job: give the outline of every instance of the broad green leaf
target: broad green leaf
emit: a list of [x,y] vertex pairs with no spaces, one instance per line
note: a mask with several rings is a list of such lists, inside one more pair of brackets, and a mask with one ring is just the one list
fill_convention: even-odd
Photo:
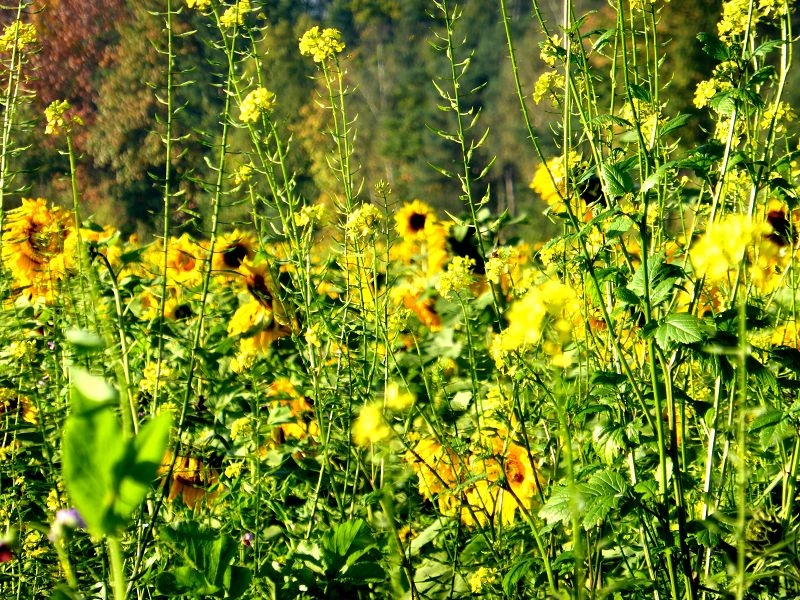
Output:
[[659,137],[662,137],[684,126],[692,116],[688,114],[680,114],[666,122],[659,130]]
[[91,533],[99,537],[111,533],[125,525],[117,519],[114,510],[115,499],[119,476],[116,468],[126,453],[127,445],[114,411],[107,405],[95,410],[69,416],[64,426],[62,446],[62,470],[67,491]]
[[168,411],[158,415],[142,427],[136,437],[129,442],[129,448],[120,464],[115,470],[118,477],[115,510],[119,518],[126,521],[132,513],[142,502],[152,487],[161,464],[168,444],[171,425],[171,415]]
[[671,313],[664,318],[655,331],[655,340],[662,349],[666,349],[670,342],[675,342],[681,344],[689,344],[701,341],[706,337],[704,330],[704,324],[697,316],[687,313]]
[[102,338],[95,333],[80,329],[70,329],[65,334],[66,340],[75,349],[78,354],[86,354],[101,350],[104,346]]
[[705,53],[711,57],[719,61],[726,61],[730,56],[730,49],[717,38],[711,34],[704,32],[702,32],[697,35],[697,39],[701,42],[702,48]]
[[84,369],[74,366],[70,371],[71,385],[71,406],[73,414],[92,411],[105,406],[116,405],[118,396],[116,390],[102,377],[90,373]]
[[607,197],[619,197],[633,190],[633,181],[630,175],[626,171],[622,170],[619,166],[611,164],[604,164],[602,167],[603,190]]
[[555,524],[560,522],[566,524],[571,521],[571,507],[572,499],[566,486],[560,486],[555,489],[545,503],[539,510],[539,516],[550,524]]
[[627,481],[622,475],[615,471],[603,471],[592,476],[588,482],[579,486],[584,502],[583,525],[586,530],[601,524],[612,510],[616,509],[622,496],[627,489],[628,485]]

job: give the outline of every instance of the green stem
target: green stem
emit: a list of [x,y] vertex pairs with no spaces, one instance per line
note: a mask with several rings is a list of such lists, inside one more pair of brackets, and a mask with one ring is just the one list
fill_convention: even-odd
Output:
[[127,600],[127,583],[124,571],[124,559],[121,544],[119,538],[113,535],[109,535],[106,540],[111,570],[111,581],[114,600]]

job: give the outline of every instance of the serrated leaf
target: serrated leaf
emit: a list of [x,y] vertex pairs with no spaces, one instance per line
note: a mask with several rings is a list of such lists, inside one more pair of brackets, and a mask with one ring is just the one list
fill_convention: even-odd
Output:
[[633,180],[629,174],[616,165],[610,164],[604,164],[601,169],[603,177],[603,190],[607,197],[619,197],[633,190]]
[[565,524],[569,523],[571,519],[571,507],[572,499],[566,486],[560,486],[555,489],[545,503],[539,510],[539,516],[550,524],[564,523]]
[[628,482],[622,475],[615,471],[603,471],[592,476],[588,482],[579,486],[580,491],[584,501],[585,511],[583,517],[583,525],[586,530],[601,524],[612,510],[616,509],[620,500],[628,487]]
[[703,323],[697,316],[687,313],[673,313],[666,316],[656,329],[655,334],[655,338],[656,342],[662,349],[666,349],[670,342],[682,344],[689,344],[701,341],[705,338]]
[[614,291],[616,297],[625,304],[634,306],[638,306],[641,302],[640,298],[635,292],[630,289],[626,287],[617,287]]

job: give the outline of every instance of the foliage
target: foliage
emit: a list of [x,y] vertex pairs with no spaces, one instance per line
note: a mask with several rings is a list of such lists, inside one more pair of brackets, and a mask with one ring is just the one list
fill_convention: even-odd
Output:
[[[26,87],[45,57],[28,3],[9,9],[0,49],[6,87],[0,144],[0,332],[0,496],[0,589],[4,597],[363,598],[773,598],[798,596],[798,339],[797,318],[798,184],[796,111],[787,96],[792,75],[792,13],[787,3],[723,1],[712,27],[696,37],[709,65],[686,107],[669,74],[670,52],[658,24],[675,20],[682,4],[635,0],[579,16],[569,3],[557,22],[538,5],[498,0],[495,14],[473,2],[284,2],[192,0],[127,6],[103,55],[110,61],[80,102],[54,97],[36,128],[29,118],[36,104]],[[97,189],[159,217],[155,239],[130,235],[90,212]],[[43,132],[67,177],[58,203],[44,198],[24,169]],[[540,245],[520,240],[515,204],[523,174],[554,234]],[[449,197],[449,209],[408,194],[436,188]],[[116,225],[135,226],[131,212]],[[115,172],[111,184],[97,168]]]

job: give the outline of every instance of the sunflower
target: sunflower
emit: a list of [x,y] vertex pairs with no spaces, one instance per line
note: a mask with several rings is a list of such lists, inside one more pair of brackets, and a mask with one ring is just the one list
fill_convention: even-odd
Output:
[[[210,467],[201,460],[195,457],[183,456],[177,456],[169,480],[163,479],[164,484],[169,484],[169,490],[168,501],[174,501],[179,495],[187,507],[194,509],[203,500],[210,504],[216,499],[220,492],[219,476],[216,470]],[[173,460],[173,455],[170,451],[166,453],[158,473],[164,478],[168,473]]]
[[436,222],[436,216],[434,211],[431,206],[420,200],[414,200],[404,205],[395,215],[395,231],[405,240],[424,240],[426,228],[431,223]]
[[539,485],[538,473],[527,450],[523,447],[512,443],[506,445],[504,432],[497,432],[487,441],[492,454],[488,456],[473,455],[469,463],[475,483],[466,494],[466,501],[469,506],[462,511],[462,520],[468,525],[476,524],[484,525],[491,520],[499,519],[505,525],[511,525],[518,508],[529,509]]
[[173,238],[169,240],[167,250],[167,277],[170,284],[180,286],[190,287],[198,285],[202,280],[202,268],[205,252],[202,247],[195,243],[185,232],[180,238]]
[[318,425],[314,417],[314,410],[310,399],[299,393],[291,382],[285,378],[278,378],[268,388],[267,395],[269,411],[273,413],[282,408],[288,409],[291,418],[276,425],[273,429],[273,438],[276,443],[283,443],[288,440],[301,440],[310,437],[317,437],[319,433]]
[[458,486],[462,484],[466,477],[466,466],[453,449],[445,447],[433,438],[422,438],[412,450],[407,451],[404,458],[418,477],[418,487],[420,495],[427,499],[436,501],[442,514],[455,516],[458,503],[457,490]]
[[64,263],[62,254],[65,240],[70,233],[70,215],[59,207],[48,208],[46,200],[38,199],[22,199],[22,206],[7,212],[6,228],[2,235],[2,258],[5,265],[10,270],[15,281],[31,297],[44,297],[51,300],[56,281],[64,277]]
[[215,247],[212,262],[212,269],[216,272],[236,272],[245,260],[252,261],[255,255],[255,249],[256,243],[252,236],[242,233],[237,229],[230,233],[221,235]]

